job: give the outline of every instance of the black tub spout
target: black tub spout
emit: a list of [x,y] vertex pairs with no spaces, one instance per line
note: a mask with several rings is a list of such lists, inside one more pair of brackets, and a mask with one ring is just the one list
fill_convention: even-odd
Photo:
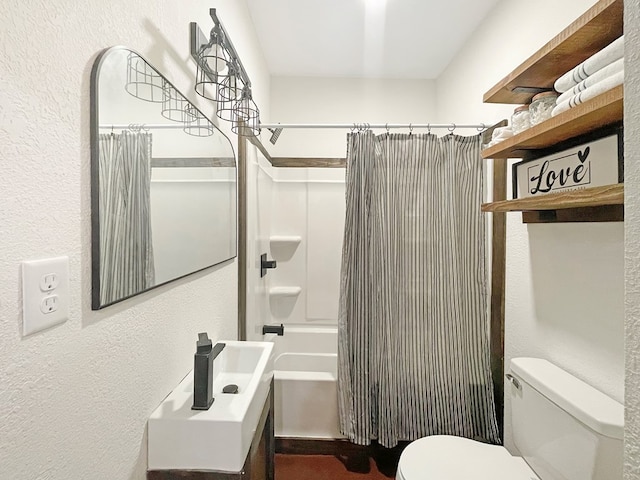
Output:
[[270,333],[274,333],[278,335],[279,336],[283,336],[284,334],[284,328],[283,324],[278,325],[280,326],[274,325],[263,325],[262,331],[263,335]]

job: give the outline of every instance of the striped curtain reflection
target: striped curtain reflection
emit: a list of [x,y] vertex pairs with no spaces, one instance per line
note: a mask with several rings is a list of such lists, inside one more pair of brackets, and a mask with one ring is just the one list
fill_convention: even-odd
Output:
[[339,326],[339,408],[342,433],[357,444],[368,444],[374,439],[387,448],[402,440],[413,440],[427,435],[448,434],[499,442],[490,369],[485,258],[485,226],[480,207],[483,197],[483,162],[480,155],[480,138],[449,135],[439,138],[431,134],[384,134],[376,137],[370,131],[348,134],[346,186],[346,216],[342,263]]
[[154,285],[154,269],[150,209],[151,157],[152,135],[148,133],[126,131],[119,134],[101,134],[99,141],[100,154],[99,161],[100,261],[100,290],[101,304],[106,305],[147,289]]

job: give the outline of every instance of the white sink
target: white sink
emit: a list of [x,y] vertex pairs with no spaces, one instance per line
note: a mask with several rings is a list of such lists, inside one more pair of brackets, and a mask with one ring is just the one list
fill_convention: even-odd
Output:
[[[151,415],[148,424],[148,470],[213,470],[231,472],[240,472],[244,464],[268,394],[273,373],[272,342],[218,341],[227,345],[214,361],[213,376],[213,395],[215,400],[209,410],[192,410],[193,398],[193,370],[188,374]],[[230,384],[237,384],[238,394],[222,394],[222,388]]]

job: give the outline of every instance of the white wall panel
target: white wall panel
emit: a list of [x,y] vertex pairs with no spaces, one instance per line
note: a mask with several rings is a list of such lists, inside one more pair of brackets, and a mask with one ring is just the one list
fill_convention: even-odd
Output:
[[326,323],[337,323],[339,302],[341,256],[344,230],[345,208],[345,183],[310,183],[308,187],[307,264],[306,274],[307,292],[306,316],[309,321],[316,321]]

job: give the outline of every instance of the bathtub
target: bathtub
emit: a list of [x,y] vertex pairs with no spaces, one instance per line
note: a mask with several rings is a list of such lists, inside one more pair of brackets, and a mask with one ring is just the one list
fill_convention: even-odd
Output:
[[345,438],[339,433],[337,405],[337,327],[285,327],[284,337],[269,336],[269,340],[274,341],[274,394],[275,436],[282,437],[329,439]]

